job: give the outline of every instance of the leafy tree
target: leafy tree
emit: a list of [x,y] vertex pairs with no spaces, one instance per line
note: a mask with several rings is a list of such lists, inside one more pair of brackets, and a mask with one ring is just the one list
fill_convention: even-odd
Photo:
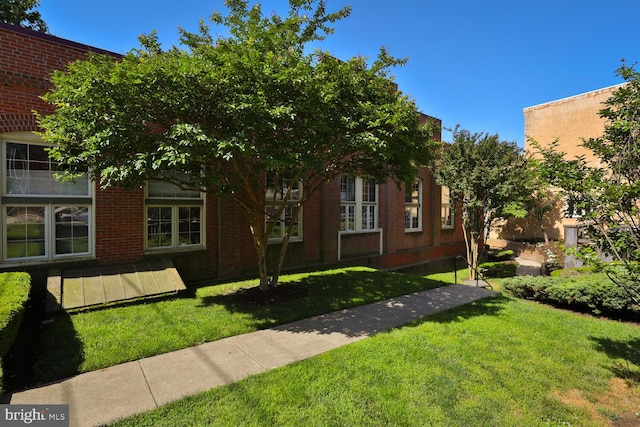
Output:
[[6,23],[32,29],[40,32],[47,33],[49,29],[38,11],[34,10],[39,6],[41,0],[0,0],[0,22]]
[[567,168],[559,167],[559,164],[566,161],[564,154],[556,152],[559,141],[555,140],[547,147],[542,147],[540,143],[532,138],[528,138],[529,144],[539,153],[546,151],[549,155],[530,158],[535,172],[533,187],[535,190],[530,200],[526,202],[526,209],[529,215],[535,218],[541,229],[545,243],[549,243],[549,238],[544,225],[545,219],[549,213],[554,212],[563,197],[557,191],[559,185],[565,186],[564,199],[569,202],[566,210],[574,212],[581,208],[575,204],[581,196],[584,182],[584,170],[579,166],[580,162],[586,163],[582,157],[570,161],[571,167]]
[[[371,65],[361,56],[342,61],[325,51],[309,49],[310,44],[333,32],[330,24],[349,15],[349,7],[327,14],[324,1],[290,0],[288,16],[263,16],[260,5],[252,7],[244,0],[227,0],[228,14],[213,13],[212,23],[227,27],[229,36],[214,38],[202,20],[198,34],[181,30],[180,46],[163,51],[154,33],[141,37],[141,49],[133,50],[116,62],[112,57],[93,55],[52,76],[53,90],[43,98],[57,107],[55,114],[40,118],[44,139],[56,145],[50,154],[55,160],[68,165],[67,179],[87,168],[102,186],[136,187],[151,178],[171,182],[183,188],[220,194],[231,199],[241,210],[248,221],[257,255],[261,290],[276,285],[294,223],[288,220],[276,266],[269,277],[267,263],[268,240],[289,201],[295,201],[291,217],[295,219],[305,203],[322,184],[344,174],[411,183],[418,165],[429,163],[433,149],[430,127],[422,121],[414,102],[399,91],[389,76],[388,68],[405,63],[390,56],[383,48]],[[301,195],[298,183],[303,182]]]
[[[598,246],[618,261],[606,268],[610,278],[629,292],[636,302],[640,303],[640,89],[640,72],[623,61],[622,66],[615,72],[627,82],[615,90],[610,98],[603,103],[604,108],[599,111],[600,117],[606,120],[603,136],[583,140],[583,145],[593,152],[596,162],[589,162],[583,157],[567,159],[565,153],[558,151],[556,141],[548,147],[537,145],[550,181],[567,195],[583,213],[581,222]],[[592,252],[591,248],[584,248],[586,255]]]
[[456,128],[453,134],[453,142],[443,145],[433,168],[433,173],[438,184],[449,187],[462,218],[470,278],[475,278],[478,262],[481,242],[488,237],[488,233],[493,222],[502,218],[525,215],[524,205],[532,193],[533,172],[530,163],[516,143],[501,141],[498,136],[484,133],[474,133]]

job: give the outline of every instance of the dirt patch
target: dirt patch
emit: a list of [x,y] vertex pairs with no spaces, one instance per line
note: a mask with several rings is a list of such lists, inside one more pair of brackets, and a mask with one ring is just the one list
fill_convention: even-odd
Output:
[[230,295],[237,301],[247,304],[262,306],[267,305],[273,305],[298,300],[308,296],[308,290],[306,287],[299,285],[290,285],[282,284],[264,291],[257,287],[239,289]]
[[568,405],[586,410],[591,415],[591,419],[603,426],[612,427],[636,427],[640,425],[640,394],[635,386],[620,378],[615,378],[610,381],[608,390],[601,394],[584,396],[586,395],[579,390],[571,390],[565,393],[555,392],[551,396]]

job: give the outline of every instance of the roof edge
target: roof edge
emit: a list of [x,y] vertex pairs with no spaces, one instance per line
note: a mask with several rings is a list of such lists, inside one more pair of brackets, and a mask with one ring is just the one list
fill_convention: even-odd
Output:
[[42,33],[37,31],[22,27],[1,22],[0,23],[0,30],[4,30],[13,32],[36,38],[50,42],[62,45],[84,51],[98,54],[102,54],[119,57],[124,55],[103,49],[80,43],[48,34]]
[[546,102],[523,108],[523,112],[543,107],[549,105],[566,102],[574,99],[588,96],[592,96],[605,91],[611,91],[612,89],[620,87],[627,83],[620,83],[602,88],[586,92],[571,96],[566,97],[551,101]]

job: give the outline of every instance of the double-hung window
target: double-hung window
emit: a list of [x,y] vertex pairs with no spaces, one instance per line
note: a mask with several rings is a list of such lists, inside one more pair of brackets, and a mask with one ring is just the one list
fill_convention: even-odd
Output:
[[[302,239],[302,209],[298,206],[302,197],[303,185],[301,181],[297,181],[293,182],[289,177],[280,178],[277,183],[273,174],[268,174],[266,178],[265,207],[266,214],[265,221],[268,225],[270,217],[273,219],[273,227],[269,236],[269,241],[274,242],[283,241],[287,228],[291,224],[291,231],[289,239],[294,241]],[[288,200],[284,200],[287,195],[288,192]],[[295,214],[297,208],[299,213]]]
[[454,229],[454,214],[455,210],[453,197],[449,187],[441,186],[441,227],[444,229]]
[[422,230],[422,180],[418,179],[409,186],[406,186],[405,191],[405,231],[418,231]]
[[79,177],[72,182],[57,180],[56,175],[63,172],[64,167],[50,160],[46,146],[30,135],[23,135],[28,141],[8,139],[2,141],[2,174],[3,178],[2,201],[2,259],[6,262],[37,260],[45,260],[64,257],[88,255],[92,254],[92,197],[91,184],[87,174]]
[[378,227],[378,186],[375,180],[348,176],[343,176],[341,179],[341,193],[340,191],[341,205],[340,232],[358,232],[376,230]]
[[200,247],[204,245],[203,238],[203,203],[202,192],[195,190],[185,190],[169,182],[152,180],[148,182],[146,189],[147,193],[146,202],[147,227],[146,232],[146,247],[150,250]]

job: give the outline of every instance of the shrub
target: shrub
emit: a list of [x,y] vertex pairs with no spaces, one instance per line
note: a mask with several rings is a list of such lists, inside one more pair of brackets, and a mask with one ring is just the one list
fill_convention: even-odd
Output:
[[582,267],[577,267],[554,270],[549,274],[553,277],[571,277],[598,272],[596,268],[591,266],[580,266]]
[[513,250],[507,249],[505,250],[493,250],[488,252],[488,260],[491,262],[496,262],[505,261],[509,260],[513,258],[514,254]]
[[543,301],[547,301],[547,288],[552,285],[559,282],[561,279],[542,276],[515,276],[517,277],[508,278],[502,281],[502,289],[514,296],[519,298],[532,300]]
[[491,278],[496,277],[502,278],[511,277],[515,276],[518,263],[514,262],[510,262],[506,263],[502,262],[488,262],[486,263],[479,264],[478,268],[481,274],[485,277]]
[[564,277],[534,277],[524,276],[505,279],[502,283],[502,288],[510,294],[518,298],[529,299],[564,307],[571,308],[581,311],[590,311],[595,314],[603,314],[621,316],[637,316],[640,312],[640,308],[623,289],[615,284],[602,273]]
[[[17,336],[24,311],[25,305],[28,299],[31,286],[31,278],[29,274],[25,273],[12,272],[0,274],[0,368],[2,358],[10,348]],[[2,392],[2,373],[0,369],[0,395]]]

